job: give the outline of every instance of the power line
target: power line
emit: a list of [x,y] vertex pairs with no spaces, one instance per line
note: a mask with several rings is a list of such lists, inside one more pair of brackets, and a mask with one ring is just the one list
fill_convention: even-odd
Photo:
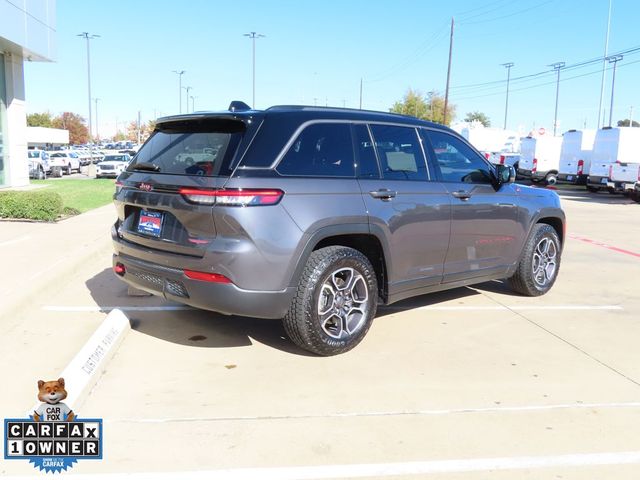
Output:
[[[495,92],[493,93],[463,97],[454,97],[455,101],[467,100],[487,97],[501,95],[504,93],[502,92]],[[510,89],[510,92],[515,92],[524,91],[541,87],[556,84],[556,80],[517,89]],[[597,70],[582,74],[569,77],[563,78],[559,81],[564,82],[570,80],[584,77],[596,74],[601,73],[601,70]],[[626,67],[640,62],[640,59],[632,62],[627,62],[619,66],[618,68]],[[553,69],[550,73],[557,74]],[[608,67],[607,70],[610,70],[614,67]]]

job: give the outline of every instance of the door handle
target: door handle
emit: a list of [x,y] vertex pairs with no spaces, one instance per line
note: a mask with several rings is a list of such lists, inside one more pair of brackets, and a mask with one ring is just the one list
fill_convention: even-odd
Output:
[[369,194],[374,198],[384,200],[389,200],[396,197],[397,193],[398,192],[387,189],[380,189],[376,191],[370,191]]
[[467,200],[472,197],[470,196],[473,195],[469,192],[462,190],[458,190],[460,191],[456,191],[452,192],[452,195],[456,198],[463,200]]

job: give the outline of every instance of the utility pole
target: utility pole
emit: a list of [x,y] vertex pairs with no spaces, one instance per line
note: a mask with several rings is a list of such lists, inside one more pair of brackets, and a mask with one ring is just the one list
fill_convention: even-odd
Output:
[[556,136],[557,130],[557,122],[558,106],[559,92],[560,70],[565,66],[565,62],[557,62],[548,66],[552,66],[557,73],[556,92],[555,107],[554,120],[553,131],[553,135]]
[[442,122],[445,126],[447,123],[447,109],[449,106],[449,81],[451,78],[451,55],[453,52],[453,17],[451,17],[451,35],[449,38],[449,65],[447,68],[447,87],[444,92],[444,111],[442,115]]
[[92,144],[92,112],[92,107],[91,103],[92,99],[91,94],[91,80],[90,57],[90,40],[101,37],[99,35],[91,34],[87,32],[83,32],[76,36],[83,37],[86,41],[87,67],[88,92],[89,120],[89,143]]
[[192,91],[192,87],[188,86],[186,87],[181,87],[186,90],[186,113],[189,113],[189,93],[191,89]]
[[507,119],[508,105],[509,93],[510,73],[510,69],[514,66],[514,62],[507,62],[509,63],[501,64],[501,65],[505,67],[507,70],[507,77],[506,96],[505,105],[504,126],[504,130],[506,130],[507,126]]
[[256,108],[255,99],[255,59],[256,55],[255,54],[256,50],[255,48],[256,42],[255,42],[257,38],[264,38],[265,35],[254,32],[248,33],[243,35],[252,39],[252,75],[253,93],[252,108],[254,109]]
[[363,80],[361,76],[360,85],[360,96],[359,105],[359,109],[362,110],[362,106],[363,90]]
[[142,112],[138,111],[137,126],[137,143],[140,144],[141,142],[141,113]]
[[629,119],[629,126],[632,127],[633,127],[633,118],[632,120],[633,112],[633,106],[630,106]]
[[190,99],[191,97],[192,105],[192,112],[195,112],[195,100],[196,96],[191,96]]
[[602,69],[601,84],[598,117],[597,129],[601,128],[601,117],[604,124],[604,116],[602,114],[604,95],[605,84],[606,78],[606,65],[608,53],[608,47],[610,31],[611,17],[612,0],[609,0],[608,17],[606,35],[604,52],[602,64]]
[[612,115],[613,111],[614,93],[615,83],[616,69],[617,63],[623,59],[623,55],[615,55],[605,58],[609,63],[613,63],[613,74],[612,79],[611,96],[609,116],[609,127],[613,126],[612,125]]
[[176,70],[171,71],[179,76],[179,112],[181,115],[182,111],[182,88],[181,81],[182,75],[187,72],[183,70],[178,71]]

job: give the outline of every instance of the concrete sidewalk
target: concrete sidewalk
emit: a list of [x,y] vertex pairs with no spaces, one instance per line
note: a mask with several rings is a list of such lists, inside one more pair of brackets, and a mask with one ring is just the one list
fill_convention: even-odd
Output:
[[4,275],[0,276],[0,333],[12,328],[10,312],[14,311],[27,303],[44,288],[65,278],[65,273],[71,272],[110,243],[110,228],[116,217],[114,206],[110,204],[57,223],[45,223],[0,221],[0,257],[2,261]]

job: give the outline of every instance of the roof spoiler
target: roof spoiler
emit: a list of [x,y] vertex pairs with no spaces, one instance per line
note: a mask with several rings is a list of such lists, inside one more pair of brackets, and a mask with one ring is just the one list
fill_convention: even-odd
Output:
[[247,111],[251,110],[251,107],[245,103],[244,102],[235,100],[231,102],[228,108],[228,110],[232,112],[241,111]]

